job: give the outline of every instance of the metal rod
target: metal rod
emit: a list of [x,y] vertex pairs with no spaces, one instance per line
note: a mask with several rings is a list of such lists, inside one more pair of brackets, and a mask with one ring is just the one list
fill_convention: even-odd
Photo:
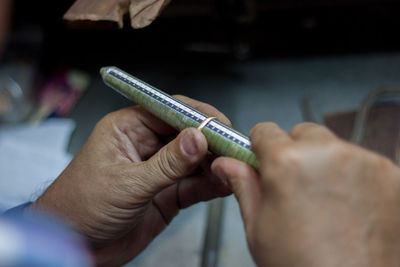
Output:
[[222,226],[222,221],[224,209],[224,199],[220,198],[213,201],[209,203],[205,238],[204,240],[202,254],[201,267],[214,267],[218,266],[219,251],[220,245],[221,230]]
[[[178,130],[182,130],[189,127],[198,127],[203,121],[207,119],[206,115],[190,106],[142,81],[115,67],[103,67],[100,71],[105,83],[129,99],[140,105],[145,109]],[[203,127],[202,132],[205,136],[208,142],[209,150],[218,156],[228,156],[245,162],[257,169],[258,167],[258,162],[255,155],[251,150],[251,144],[249,138],[243,134],[216,120],[212,120]]]

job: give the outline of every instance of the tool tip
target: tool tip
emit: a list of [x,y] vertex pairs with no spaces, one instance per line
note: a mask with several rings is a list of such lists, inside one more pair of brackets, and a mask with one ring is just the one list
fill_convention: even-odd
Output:
[[100,73],[103,78],[104,76],[105,71],[106,73],[107,68],[108,67],[103,67],[100,69]]

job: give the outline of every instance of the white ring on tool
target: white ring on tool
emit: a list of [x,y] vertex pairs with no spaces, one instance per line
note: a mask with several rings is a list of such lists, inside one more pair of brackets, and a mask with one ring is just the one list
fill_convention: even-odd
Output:
[[199,125],[197,129],[201,131],[202,131],[203,128],[212,120],[216,119],[216,117],[209,117],[207,118]]

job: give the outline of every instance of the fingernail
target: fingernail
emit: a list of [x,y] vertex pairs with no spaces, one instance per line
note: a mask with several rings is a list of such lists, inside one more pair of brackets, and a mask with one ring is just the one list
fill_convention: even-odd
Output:
[[187,132],[189,131],[185,132],[181,139],[180,143],[182,148],[185,153],[192,156],[198,154],[199,150],[197,143],[196,136],[191,132]]

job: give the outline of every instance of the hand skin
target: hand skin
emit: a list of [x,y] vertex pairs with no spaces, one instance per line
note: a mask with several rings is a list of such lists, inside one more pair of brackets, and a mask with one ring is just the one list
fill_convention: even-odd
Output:
[[334,134],[324,127],[309,123],[300,124],[294,127],[288,135],[274,123],[261,123],[252,129],[251,134],[252,147],[260,163],[259,173],[240,161],[227,158],[218,158],[213,162],[212,171],[221,178],[227,180],[239,203],[244,222],[248,245],[256,263],[260,266],[269,266],[280,267],[287,266],[306,267],[321,266],[327,267],[334,266],[400,266],[400,170],[388,159],[339,139]]
[[[212,175],[210,169],[211,161],[207,155],[207,141],[199,130],[192,128],[186,129],[177,135],[176,131],[140,107],[136,106],[111,113],[103,118],[96,126],[88,140],[66,169],[35,203],[28,209],[47,211],[57,215],[87,237],[93,247],[96,264],[100,266],[119,266],[129,261],[137,255],[163,230],[178,213],[180,208],[185,208],[195,203],[231,194],[230,190],[225,182]],[[181,96],[176,97],[207,114],[216,117],[222,122],[230,124],[229,120],[212,106]],[[164,147],[165,140],[175,138]]]

